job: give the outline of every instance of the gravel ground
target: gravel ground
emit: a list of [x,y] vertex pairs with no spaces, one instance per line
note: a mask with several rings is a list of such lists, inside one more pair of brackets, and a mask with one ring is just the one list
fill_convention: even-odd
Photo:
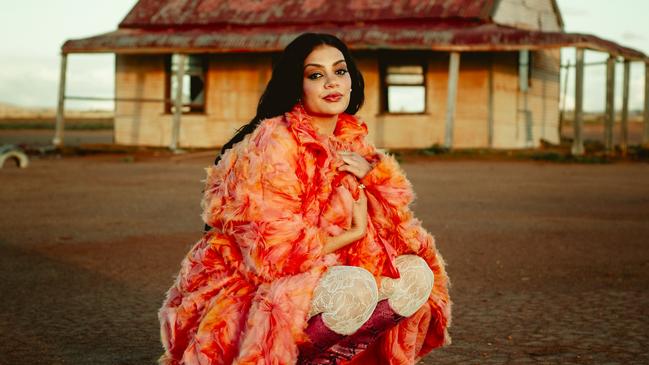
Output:
[[[0,145],[7,144],[25,144],[33,147],[38,146],[47,146],[52,144],[52,140],[54,136],[54,130],[50,129],[0,129]],[[113,143],[113,130],[66,130],[64,133],[65,146],[78,146],[81,144],[109,144]]]
[[[428,230],[436,236],[438,247],[447,262],[454,305],[451,346],[431,353],[422,364],[649,364],[649,291],[649,164],[587,165],[492,161],[421,161],[402,164],[419,195],[413,208]],[[179,161],[166,157],[130,158],[114,155],[33,160],[28,169],[7,168],[0,170],[0,315],[0,364],[152,364],[161,352],[156,313],[185,253],[201,234],[199,200],[204,170],[213,157],[186,158]]]

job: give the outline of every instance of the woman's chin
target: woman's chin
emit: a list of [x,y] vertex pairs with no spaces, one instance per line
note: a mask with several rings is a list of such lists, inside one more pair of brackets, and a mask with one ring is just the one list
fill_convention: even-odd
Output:
[[327,104],[323,104],[319,105],[313,112],[313,114],[321,116],[331,116],[343,113],[347,108],[348,104],[343,101],[335,102],[330,103],[325,101]]

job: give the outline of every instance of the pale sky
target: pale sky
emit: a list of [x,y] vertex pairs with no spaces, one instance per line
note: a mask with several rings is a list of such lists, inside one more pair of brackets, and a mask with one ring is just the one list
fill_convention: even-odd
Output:
[[[92,1],[87,0],[0,0],[0,42],[0,101],[22,106],[55,107],[59,74],[60,48],[66,39],[86,37],[113,30],[137,1],[133,0]],[[646,16],[649,12],[649,0],[558,0],[567,31],[593,34],[640,50],[649,55],[649,27],[646,22]],[[114,91],[114,56],[109,54],[95,55],[74,55],[68,57],[68,94],[86,96],[112,96]],[[603,109],[604,100],[605,66],[587,67],[585,110]],[[644,65],[636,64],[631,70],[631,109],[641,109],[643,100]],[[91,108],[110,109],[113,104],[102,102],[67,102],[69,107],[86,109]],[[605,60],[606,55],[595,52],[586,52],[586,61]],[[563,49],[563,63],[574,58],[574,49]],[[572,86],[575,79],[570,74],[568,104],[573,105]],[[618,67],[617,80],[620,84],[622,80],[621,67]],[[621,100],[621,86],[617,87],[617,97]]]

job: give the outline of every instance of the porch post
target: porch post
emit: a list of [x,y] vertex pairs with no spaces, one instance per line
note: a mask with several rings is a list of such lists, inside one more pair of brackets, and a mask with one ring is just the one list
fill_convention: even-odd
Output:
[[645,60],[645,77],[644,100],[644,105],[643,122],[644,126],[642,142],[643,146],[649,146],[649,60]]
[[460,54],[459,52],[451,52],[449,62],[449,73],[448,80],[447,101],[445,139],[445,147],[452,148],[453,142],[453,137],[454,121],[456,104],[457,88],[459,72]]
[[565,118],[566,104],[569,75],[569,71],[572,66],[569,61],[565,68],[566,70],[563,83],[563,90],[561,94],[561,107],[559,115],[558,131],[559,139],[559,143],[561,144],[564,122]]
[[582,136],[583,114],[583,95],[584,73],[584,48],[576,48],[576,55],[575,96],[575,106],[573,128],[573,142],[571,152],[574,155],[584,155],[584,149]]
[[627,58],[624,61],[623,92],[622,104],[621,127],[621,137],[620,146],[622,155],[626,157],[628,146],[628,113],[629,97],[630,75],[630,62]]
[[532,113],[529,109],[529,79],[530,55],[528,49],[519,50],[519,69],[518,73],[519,79],[519,89],[522,95],[523,101],[523,112],[525,124],[525,147],[533,147],[534,144],[533,139],[533,126]]
[[615,106],[614,102],[615,94],[615,77],[616,57],[610,54],[607,61],[606,88],[606,109],[604,119],[605,126],[604,131],[604,142],[606,150],[609,153],[613,151],[613,129],[615,118]]
[[60,148],[63,144],[64,133],[65,95],[66,84],[67,62],[67,54],[63,53],[61,56],[60,73],[59,83],[58,98],[56,119],[55,126],[55,134],[52,140],[52,144]]
[[489,148],[493,148],[494,144],[494,54],[490,53],[490,63],[488,73],[488,106],[487,143]]
[[[183,102],[182,98],[183,86],[183,80],[185,71],[186,55],[182,54],[175,54],[178,60],[178,63],[176,73],[176,86],[174,102],[174,109],[170,149],[175,151],[178,150],[178,144]],[[173,65],[173,58],[172,63]]]

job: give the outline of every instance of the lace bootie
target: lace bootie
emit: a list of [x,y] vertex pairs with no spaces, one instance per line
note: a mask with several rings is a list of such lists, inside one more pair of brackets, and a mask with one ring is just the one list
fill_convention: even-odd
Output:
[[404,317],[395,312],[390,306],[387,299],[379,301],[374,311],[369,319],[354,333],[343,338],[323,351],[310,358],[309,362],[303,364],[324,364],[331,365],[338,364],[343,360],[348,361],[366,349],[386,331],[399,323]]

